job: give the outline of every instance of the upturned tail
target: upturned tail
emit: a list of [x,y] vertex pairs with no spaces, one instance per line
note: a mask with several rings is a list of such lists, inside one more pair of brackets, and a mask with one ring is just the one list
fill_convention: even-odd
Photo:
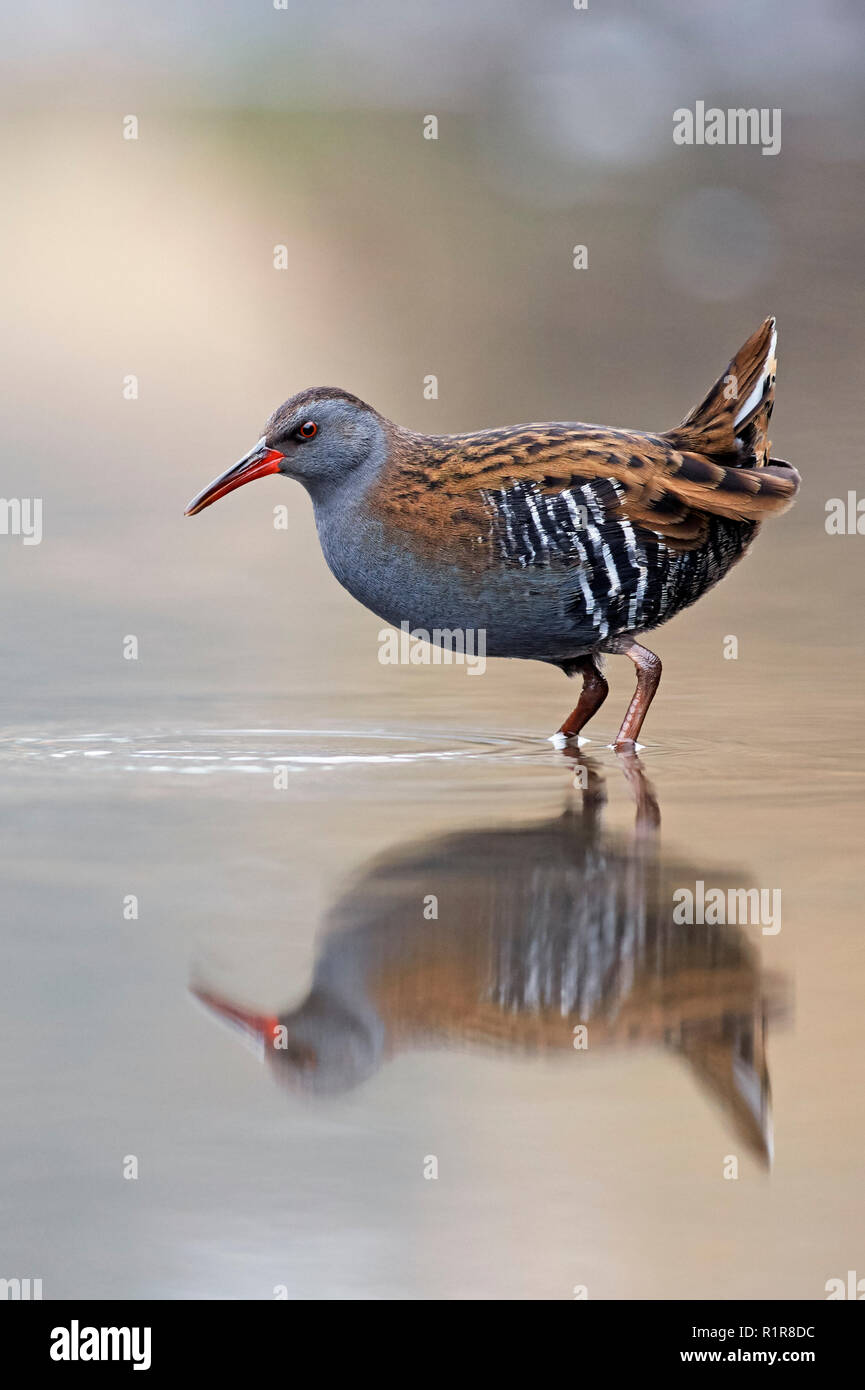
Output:
[[[772,459],[768,428],[773,408],[777,365],[777,332],[775,318],[768,318],[741,348],[701,403],[689,412],[680,425],[663,435],[675,448],[686,455],[681,481],[698,482],[716,494],[714,507],[707,499],[706,509],[720,514],[758,520],[763,516],[788,510],[801,483],[798,472],[783,460]],[[687,455],[699,455],[710,462],[709,467],[690,464],[695,476],[690,480]]]

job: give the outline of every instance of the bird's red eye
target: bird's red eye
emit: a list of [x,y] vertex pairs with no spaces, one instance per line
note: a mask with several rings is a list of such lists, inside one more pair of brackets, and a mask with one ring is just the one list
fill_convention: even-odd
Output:
[[317,432],[317,426],[315,422],[311,421],[307,421],[299,427],[299,435],[304,439],[311,439]]

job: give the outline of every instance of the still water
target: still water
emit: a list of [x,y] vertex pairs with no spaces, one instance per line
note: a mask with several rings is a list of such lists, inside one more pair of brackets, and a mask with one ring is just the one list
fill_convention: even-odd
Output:
[[[844,756],[828,741],[783,757],[736,740],[682,739],[660,697],[641,757],[625,760],[606,747],[604,722],[578,755],[558,753],[535,730],[507,728],[503,709],[492,733],[424,721],[422,717],[337,727],[322,706],[316,726],[237,725],[231,700],[206,725],[82,732],[71,719],[48,734],[8,728],[1,748],[8,817],[2,853],[10,922],[4,975],[4,1260],[11,1271],[42,1278],[45,1297],[223,1297],[434,1298],[571,1298],[579,1285],[592,1297],[822,1297],[825,1281],[854,1267],[861,1245],[861,1001],[865,959],[848,887],[854,836],[842,803],[855,792]],[[714,925],[674,922],[674,894],[698,886],[781,891],[779,922]],[[500,692],[532,682],[509,665]],[[719,708],[707,721],[720,732],[727,713]]]

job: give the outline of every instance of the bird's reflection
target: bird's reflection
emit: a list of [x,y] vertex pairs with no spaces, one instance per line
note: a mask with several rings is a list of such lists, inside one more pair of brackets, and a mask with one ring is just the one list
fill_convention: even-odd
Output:
[[[659,1046],[684,1058],[701,1087],[721,1104],[732,1129],[765,1161],[771,1156],[771,1129],[766,1044],[767,1020],[782,1011],[780,985],[768,986],[746,928],[674,924],[673,891],[705,876],[705,869],[661,854],[657,843],[658,804],[635,754],[620,759],[638,806],[633,834],[613,833],[603,827],[604,784],[594,763],[574,754],[582,795],[562,816],[534,823],[464,832],[402,847],[371,863],[340,899],[327,919],[309,992],[301,1004],[276,1015],[256,1011],[196,985],[194,994],[222,1019],[240,1026],[258,1042],[281,1079],[322,1094],[355,1087],[405,1049],[476,1046],[528,1053],[571,1053],[582,1042],[595,1049]],[[734,881],[712,869],[712,882]]]

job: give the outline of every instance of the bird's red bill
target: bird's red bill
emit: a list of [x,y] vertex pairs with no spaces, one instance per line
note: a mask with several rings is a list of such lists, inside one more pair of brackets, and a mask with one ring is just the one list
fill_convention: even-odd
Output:
[[190,501],[184,514],[188,516],[194,515],[234,490],[254,480],[277,472],[285,455],[260,443],[237,463],[214,480]]

